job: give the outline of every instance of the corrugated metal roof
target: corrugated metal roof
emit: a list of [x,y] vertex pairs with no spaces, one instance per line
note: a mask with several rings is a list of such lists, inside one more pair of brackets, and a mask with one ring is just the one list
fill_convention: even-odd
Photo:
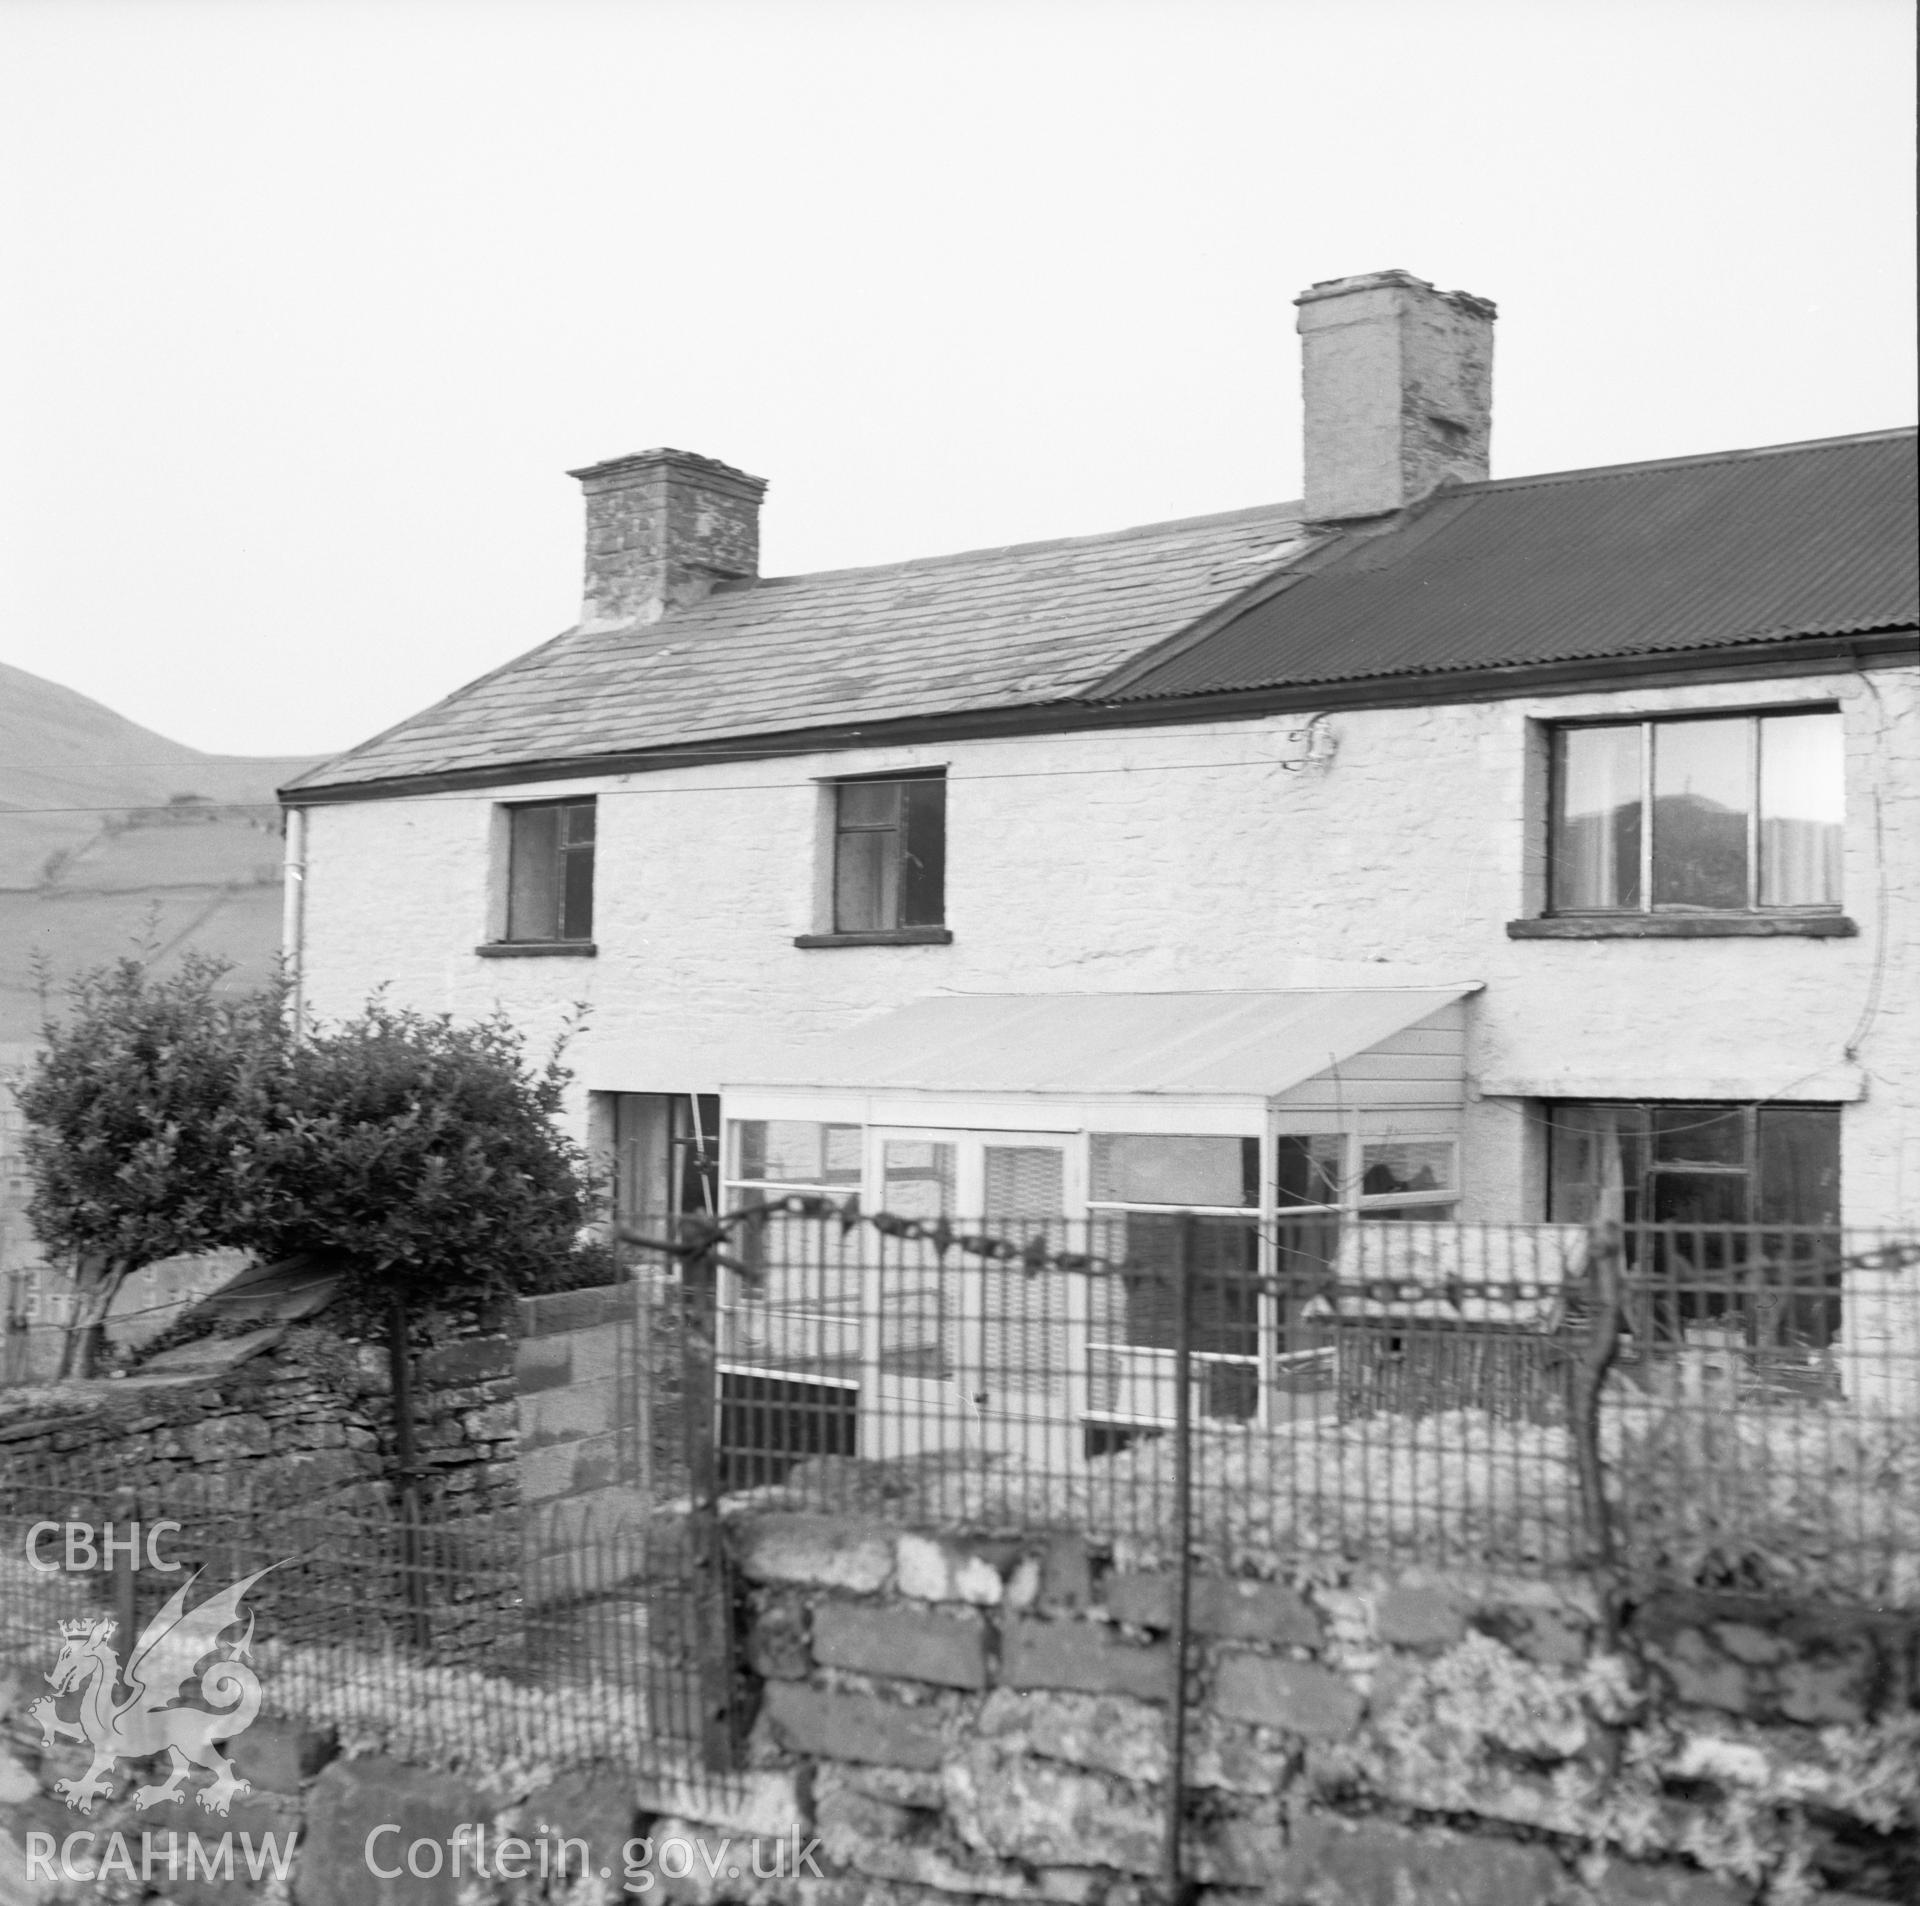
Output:
[[1916,561],[1915,433],[1911,430],[1719,456],[1483,484],[1445,492],[1381,535],[1358,539],[1196,640],[1126,666],[1093,693],[1093,699],[1133,700],[1508,665],[1671,653],[1790,638],[1911,627],[1920,616],[1920,565]]
[[1279,505],[1109,534],[989,550],[880,567],[732,584],[652,625],[563,635],[288,785],[303,790],[426,774],[715,742],[772,732],[1057,701],[1075,697],[1123,662],[1225,604],[1304,548],[1296,505]]
[[905,1089],[963,1092],[1180,1095],[1261,1098],[1275,1096],[1407,1028],[1477,988],[1466,984],[1442,988],[940,996],[917,1001],[842,1033],[770,1054],[725,1088],[803,1086],[880,1092]]

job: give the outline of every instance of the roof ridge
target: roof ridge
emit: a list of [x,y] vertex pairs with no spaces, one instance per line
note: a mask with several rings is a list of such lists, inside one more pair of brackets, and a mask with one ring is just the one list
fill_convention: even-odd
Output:
[[1653,471],[1740,462],[1782,455],[1836,450],[1876,442],[1887,442],[1920,434],[1920,426],[1911,425],[1834,437],[1802,440],[1611,465],[1595,466],[1447,485],[1433,496],[1475,496],[1495,491],[1628,476]]
[[[845,565],[835,568],[738,579],[717,585],[708,600],[722,599],[770,586],[961,565],[995,557],[1036,554],[1058,549],[1108,545],[1170,533],[1269,518],[1305,522],[1303,500],[1292,500],[1126,526],[1121,529],[973,548],[882,563]],[[1660,469],[1679,468],[1844,447],[1917,435],[1920,425],[1867,432],[1608,465],[1590,466],[1448,485],[1422,502],[1539,485],[1602,479]]]
[[1303,503],[1294,500],[1128,526],[1124,528],[1027,542],[992,545],[884,563],[849,565],[834,569],[741,579],[718,585],[709,600],[750,593],[765,586],[965,564],[993,557],[1041,553],[1058,549],[1106,545],[1175,532],[1253,522],[1265,518],[1281,522],[1300,522]]

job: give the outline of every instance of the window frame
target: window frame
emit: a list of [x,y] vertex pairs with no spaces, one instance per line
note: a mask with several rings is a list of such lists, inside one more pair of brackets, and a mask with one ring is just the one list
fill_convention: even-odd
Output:
[[[803,1263],[794,1287],[762,1282],[766,1238],[778,1225],[747,1225],[732,1245],[740,1268],[722,1267],[718,1288],[717,1368],[723,1377],[740,1379],[776,1377],[849,1395],[859,1398],[862,1355],[827,1350],[833,1330],[847,1328],[849,1300],[856,1347],[864,1333],[864,1315],[875,1307],[864,1301],[863,1275],[857,1263]],[[722,1209],[735,1212],[748,1205],[778,1205],[789,1196],[858,1201],[865,1188],[870,1131],[866,1121],[789,1112],[741,1116],[723,1098],[720,1107],[720,1181]],[[812,1126],[820,1133],[818,1170],[807,1178],[782,1178],[748,1170],[746,1126],[781,1123]],[[761,1364],[736,1348],[734,1330],[747,1328],[756,1312],[764,1318],[777,1312],[803,1319],[814,1335],[815,1348],[784,1364]],[[853,1172],[829,1170],[830,1131],[858,1133]]]
[[[1270,1422],[1278,1342],[1275,1300],[1269,1276],[1270,1140],[1257,1134],[1116,1131],[1090,1123],[1081,1137],[1087,1152],[1089,1195],[1086,1202],[1090,1241],[1101,1236],[1101,1227],[1134,1218],[1171,1222],[1184,1213],[1201,1222],[1245,1226],[1254,1238],[1251,1350],[1189,1349],[1194,1385],[1194,1417],[1216,1430],[1265,1428]],[[1094,1146],[1103,1137],[1187,1139],[1206,1136],[1253,1149],[1251,1165],[1253,1203],[1207,1204],[1093,1195]],[[1174,1415],[1092,1406],[1096,1366],[1101,1357],[1125,1358],[1161,1373],[1150,1386],[1156,1398],[1163,1383],[1171,1398],[1176,1350],[1163,1344],[1136,1342],[1125,1334],[1132,1319],[1124,1300],[1120,1308],[1120,1336],[1112,1335],[1089,1318],[1080,1348],[1089,1396],[1080,1418],[1089,1434],[1127,1438],[1164,1433],[1175,1421]],[[1212,1385],[1238,1370],[1252,1373],[1255,1407],[1245,1416],[1211,1410]],[[1211,1280],[1225,1291],[1235,1280],[1217,1273]],[[1223,1295],[1218,1328],[1228,1328],[1227,1301]]]
[[[1763,774],[1762,724],[1769,719],[1822,715],[1842,719],[1837,702],[1822,701],[1722,709],[1679,709],[1640,713],[1601,714],[1547,723],[1544,906],[1538,922],[1515,922],[1510,929],[1556,922],[1608,931],[1686,932],[1688,923],[1710,923],[1719,931],[1737,931],[1742,921],[1759,930],[1852,932],[1843,912],[1843,897],[1821,902],[1763,903],[1760,897],[1763,850],[1762,778]],[[1747,732],[1745,836],[1745,902],[1735,906],[1655,899],[1655,730],[1683,724],[1743,723]],[[1553,896],[1561,860],[1561,803],[1566,773],[1564,738],[1572,733],[1607,728],[1636,730],[1639,744],[1638,780],[1640,827],[1636,874],[1640,900],[1637,906],[1556,906]],[[1844,786],[1845,726],[1838,730]]]
[[[1380,1220],[1380,1213],[1408,1214],[1437,1222],[1454,1222],[1463,1199],[1461,1134],[1456,1130],[1420,1128],[1386,1133],[1346,1127],[1338,1131],[1286,1130],[1283,1119],[1268,1139],[1269,1157],[1266,1166],[1275,1221],[1331,1217],[1348,1221]],[[1391,1145],[1440,1145],[1447,1148],[1451,1183],[1431,1190],[1368,1193],[1364,1190],[1367,1150]],[[1335,1198],[1319,1202],[1280,1203],[1278,1183],[1278,1144],[1293,1138],[1332,1140],[1340,1146],[1340,1165]]]
[[[868,1121],[844,1118],[810,1117],[798,1113],[742,1115],[722,1103],[722,1180],[726,1209],[736,1208],[739,1194],[765,1193],[771,1203],[789,1195],[812,1195],[843,1199],[865,1190],[865,1156],[870,1128]],[[779,1123],[815,1126],[823,1135],[821,1143],[821,1170],[810,1178],[786,1179],[747,1170],[745,1126]],[[828,1147],[825,1132],[858,1130],[860,1161],[851,1176],[830,1174],[826,1168]]]
[[[1550,1223],[1592,1223],[1592,1216],[1576,1217],[1557,1209],[1563,1188],[1557,1149],[1572,1140],[1572,1121],[1566,1115],[1579,1111],[1627,1112],[1647,1118],[1645,1132],[1634,1135],[1642,1144],[1656,1144],[1655,1115],[1665,1111],[1740,1120],[1741,1155],[1737,1164],[1708,1158],[1662,1158],[1650,1152],[1635,1185],[1622,1189],[1637,1202],[1660,1178],[1719,1178],[1740,1182],[1746,1216],[1724,1222],[1738,1229],[1832,1229],[1842,1224],[1844,1208],[1836,1185],[1833,1215],[1783,1219],[1765,1215],[1762,1208],[1772,1190],[1766,1172],[1767,1152],[1761,1128],[1762,1119],[1771,1113],[1824,1113],[1830,1121],[1836,1170],[1843,1155],[1844,1105],[1836,1101],[1763,1099],[1599,1098],[1569,1096],[1540,1100],[1547,1137],[1545,1220]],[[1659,1220],[1637,1207],[1628,1222],[1640,1225],[1698,1223],[1714,1229],[1709,1220]]]
[[[475,951],[486,957],[593,956],[597,951],[594,929],[598,819],[598,795],[571,795],[538,801],[501,804],[497,810],[501,827],[496,865],[496,935]],[[552,812],[560,818],[552,847],[554,908],[549,933],[516,932],[515,907],[515,872],[525,848],[522,842],[523,817]],[[575,874],[581,861],[585,863],[584,921],[572,917],[581,899],[575,889]],[[589,832],[584,840],[571,839],[571,816],[584,811],[589,818]]]
[[[1416,1122],[1411,1129],[1376,1130],[1356,1122],[1330,1130],[1305,1120],[1290,1124],[1283,1113],[1277,1116],[1267,1141],[1265,1194],[1270,1206],[1278,1339],[1287,1346],[1274,1365],[1304,1367],[1328,1352],[1332,1340],[1308,1324],[1313,1301],[1331,1281],[1347,1227],[1357,1223],[1457,1223],[1466,1194],[1463,1171],[1465,1148],[1460,1130]],[[1431,1190],[1369,1193],[1364,1190],[1368,1148],[1388,1145],[1445,1145],[1449,1158],[1448,1184]],[[1281,1143],[1296,1139],[1331,1141],[1339,1148],[1331,1199],[1318,1202],[1281,1203],[1279,1179]]]
[[[1573,1112],[1609,1111],[1636,1114],[1643,1123],[1632,1136],[1642,1154],[1639,1171],[1629,1180],[1622,1146],[1621,1203],[1628,1263],[1635,1275],[1628,1323],[1636,1359],[1657,1345],[1682,1346],[1694,1328],[1736,1328],[1753,1351],[1825,1359],[1843,1341],[1845,1283],[1837,1264],[1844,1219],[1844,1103],[1768,1099],[1568,1098],[1541,1099],[1547,1146],[1544,1210],[1549,1223],[1592,1223],[1607,1214],[1591,1179],[1580,1186],[1561,1174],[1559,1147],[1575,1140]],[[1779,1161],[1765,1127],[1773,1118],[1821,1114],[1832,1171],[1827,1210],[1784,1217],[1765,1208],[1785,1186],[1771,1176]],[[1741,1147],[1737,1163],[1707,1156],[1662,1158],[1659,1113],[1687,1114],[1698,1129],[1738,1117]],[[1737,1186],[1743,1217],[1659,1216],[1650,1208],[1666,1180]],[[1561,1207],[1563,1195],[1577,1188],[1589,1210],[1583,1217]],[[1789,1167],[1787,1177],[1806,1185],[1803,1162]]]
[[[944,765],[834,777],[822,781],[823,809],[820,833],[822,867],[816,906],[817,930],[795,936],[794,945],[803,948],[897,945],[949,945],[954,937],[946,922],[947,771]],[[920,910],[937,912],[937,919],[909,920],[909,864],[913,858],[913,819],[904,796],[898,801],[895,818],[887,824],[849,823],[843,816],[844,793],[849,789],[919,786],[936,782],[940,789],[937,811],[939,858],[937,876],[931,883],[934,905]],[[862,925],[841,924],[840,896],[843,841],[851,837],[891,834],[893,921]]]

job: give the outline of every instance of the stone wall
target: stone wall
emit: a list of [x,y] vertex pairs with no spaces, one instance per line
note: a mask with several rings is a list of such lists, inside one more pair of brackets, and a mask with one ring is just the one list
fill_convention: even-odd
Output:
[[[391,1759],[356,1723],[271,1713],[232,1744],[235,1768],[251,1785],[226,1816],[131,1807],[132,1783],[156,1772],[123,1764],[117,1794],[83,1820],[51,1792],[85,1762],[81,1748],[43,1745],[26,1707],[38,1679],[0,1680],[0,1900],[96,1896],[29,1880],[24,1855],[87,1829],[94,1860],[118,1831],[137,1862],[143,1835],[297,1835],[285,1883],[219,1886],[148,1871],[149,1896],[206,1902],[290,1896],[297,1906],[578,1906],[638,1896],[695,1906],[983,1906],[989,1901],[1159,1906],[1175,1583],[1068,1535],[995,1540],[932,1539],[869,1520],[764,1513],[733,1521],[728,1540],[743,1585],[741,1651],[758,1703],[738,1772],[719,1776],[655,1759],[563,1773],[488,1753],[426,1769]],[[1594,1591],[1580,1583],[1324,1568],[1290,1581],[1195,1577],[1191,1597],[1185,1855],[1197,1906],[1834,1906],[1920,1897],[1920,1619],[1676,1595],[1633,1606],[1616,1640]],[[475,1832],[496,1854],[516,1835],[521,1878],[474,1870]],[[565,1884],[536,1870],[564,1838],[574,1847]]]
[[[1195,1578],[1188,1671],[1188,1867],[1209,1902],[1549,1906],[1548,1902],[1701,1906],[1832,1894],[1904,1900],[1920,1890],[1920,1617],[1796,1609],[1724,1598],[1660,1597],[1632,1610],[1616,1641],[1588,1585],[1411,1572],[1392,1576],[1328,1572],[1296,1583]],[[1161,1860],[1174,1583],[1169,1574],[1128,1570],[1071,1534],[1034,1542],[937,1541],[856,1520],[778,1514],[736,1523],[733,1542],[751,1594],[750,1664],[765,1681],[742,1793],[810,1795],[810,1823],[834,1865],[864,1906],[954,1897],[1145,1903]]]
[[[95,1386],[86,1412],[14,1421],[0,1427],[6,1485],[24,1501],[36,1491],[53,1491],[78,1519],[171,1519],[184,1525],[177,1545],[192,1553],[195,1520],[241,1510],[292,1510],[377,1516],[393,1503],[393,1414],[386,1348],[346,1342],[321,1325],[298,1326],[233,1368],[171,1378],[133,1378]],[[513,1507],[518,1501],[511,1345],[505,1338],[453,1337],[415,1349],[416,1442],[428,1474],[427,1501],[465,1515]]]

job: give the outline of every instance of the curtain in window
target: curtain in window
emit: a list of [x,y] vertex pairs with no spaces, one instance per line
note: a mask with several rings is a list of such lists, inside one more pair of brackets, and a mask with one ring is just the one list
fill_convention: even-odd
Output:
[[1621,1107],[1577,1103],[1554,1106],[1551,1112],[1551,1178],[1548,1213],[1552,1221],[1588,1225],[1607,1221],[1624,1222],[1627,1214],[1625,1190],[1629,1174],[1620,1124]]
[[1839,825],[1820,821],[1769,817],[1763,818],[1760,839],[1762,904],[1777,906],[1836,905],[1840,894],[1841,832]]
[[1841,896],[1841,853],[1844,817],[1844,748],[1839,715],[1830,713],[1768,717],[1760,721],[1760,904],[1767,906],[1839,905]]
[[1555,909],[1632,908],[1642,904],[1640,889],[1641,817],[1641,737],[1638,725],[1568,729],[1559,735],[1551,903]]

